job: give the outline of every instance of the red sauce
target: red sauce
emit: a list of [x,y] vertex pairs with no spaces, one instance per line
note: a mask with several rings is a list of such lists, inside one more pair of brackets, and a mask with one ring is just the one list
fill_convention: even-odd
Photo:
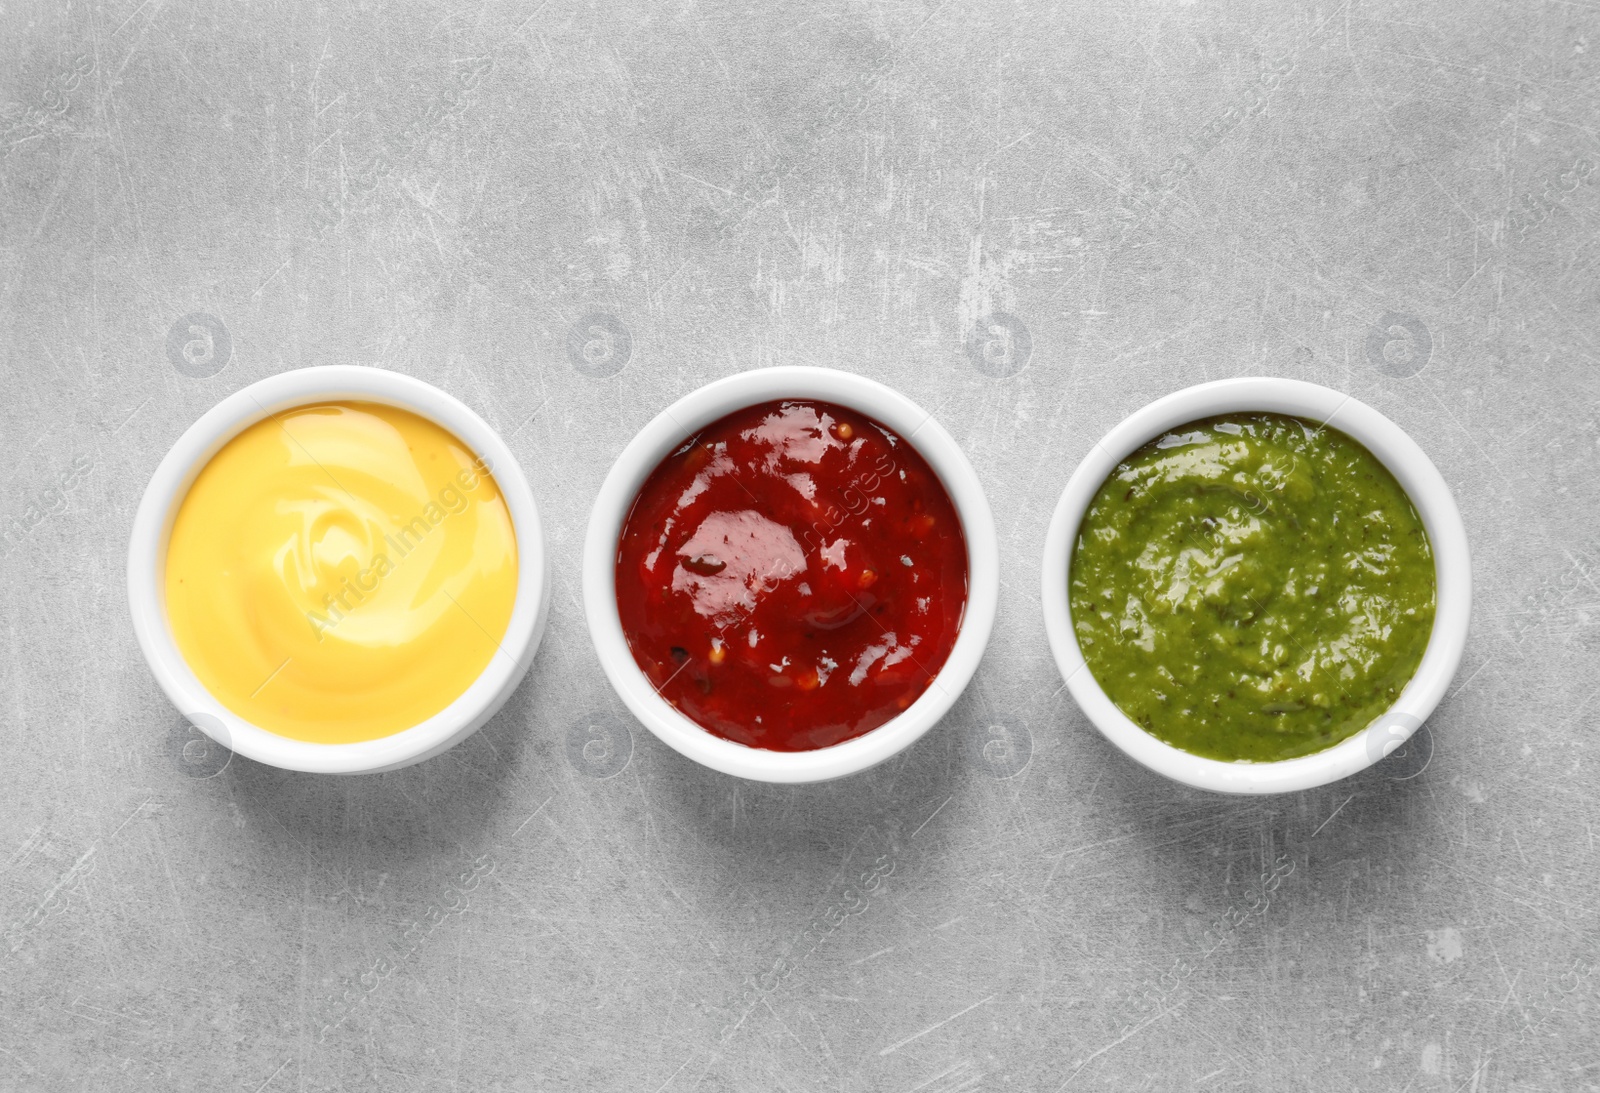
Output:
[[667,701],[712,733],[741,744],[778,751],[811,750],[855,738],[891,720],[919,697],[945,663],[958,634],[966,599],[967,553],[959,518],[936,474],[910,444],[861,412],[818,401],[783,401],[751,406],[713,423],[658,465],[642,487],[622,531],[615,579],[620,620],[636,662]]

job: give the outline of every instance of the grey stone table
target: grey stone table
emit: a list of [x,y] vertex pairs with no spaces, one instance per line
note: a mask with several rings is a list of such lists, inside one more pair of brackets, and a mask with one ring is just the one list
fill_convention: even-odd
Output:
[[[1555,1090],[1600,1088],[1600,945],[1596,719],[1600,716],[1600,320],[1600,9],[1577,0],[1015,2],[982,8],[918,2],[255,5],[94,0],[0,11],[0,422],[6,464],[0,502],[0,1089],[409,1090]],[[1263,372],[1324,382],[1380,408],[1420,441],[1456,492],[1474,547],[1477,602],[1464,665],[1423,738],[1372,771],[1313,792],[1249,801],[1191,792],[1138,768],[1100,739],[1072,703],[1048,654],[1037,594],[1044,528],[1069,473],[1103,431],[1151,398],[1206,379]],[[737,370],[794,362],[834,365],[888,381],[929,407],[964,446],[991,494],[1005,566],[998,628],[978,676],[945,722],[895,762],[836,784],[786,789],[734,781],[680,759],[625,714],[596,666],[579,603],[579,545],[601,476],[636,429],[684,391]],[[284,369],[337,362],[399,369],[450,390],[501,429],[528,473],[546,517],[556,576],[550,630],[532,672],[502,714],[461,748],[402,773],[347,779],[290,774],[202,748],[155,685],[134,643],[124,589],[125,543],[139,493],[165,450],[227,392]]]

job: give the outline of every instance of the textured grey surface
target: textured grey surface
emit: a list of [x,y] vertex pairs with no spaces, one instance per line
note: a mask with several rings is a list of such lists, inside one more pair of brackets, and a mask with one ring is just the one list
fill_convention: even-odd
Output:
[[[1600,10],[1578,1],[1010,3],[646,4],[202,4],[118,1],[0,10],[0,420],[6,461],[0,569],[0,1087],[9,1089],[762,1090],[1550,1090],[1600,1087],[1598,622]],[[1060,686],[1037,605],[1041,543],[1055,498],[1092,440],[1145,401],[1206,378],[1258,373],[1314,379],[1371,402],[1415,436],[1456,491],[1476,553],[1476,608],[1465,663],[1422,748],[1346,782],[1285,798],[1234,801],[1184,790],[1137,768],[1096,736]],[[192,742],[135,649],[122,584],[126,534],[147,476],[183,429],[224,394],[280,370],[340,361],[419,375],[464,399],[507,435],[542,503],[557,572],[549,635],[528,680],[492,725],[454,752],[402,773],[340,781],[215,760]],[[790,362],[832,364],[888,381],[932,409],[965,447],[991,494],[1006,567],[997,632],[973,685],[941,726],[894,763],[838,784],[794,789],[739,783],[681,760],[623,713],[594,661],[579,603],[578,548],[600,478],[634,431],[680,393],[740,369]]]

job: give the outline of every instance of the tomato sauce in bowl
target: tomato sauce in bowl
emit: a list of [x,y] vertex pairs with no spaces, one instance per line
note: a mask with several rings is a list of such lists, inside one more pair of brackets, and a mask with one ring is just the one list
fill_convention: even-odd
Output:
[[943,483],[911,444],[865,414],[826,401],[786,400],[750,406],[713,422],[663,460],[644,482],[623,525],[616,565],[617,612],[633,659],[664,699],[711,734],[748,746],[790,752],[824,748],[866,734],[902,713],[930,686],[956,643],[967,599],[968,557],[962,526]]

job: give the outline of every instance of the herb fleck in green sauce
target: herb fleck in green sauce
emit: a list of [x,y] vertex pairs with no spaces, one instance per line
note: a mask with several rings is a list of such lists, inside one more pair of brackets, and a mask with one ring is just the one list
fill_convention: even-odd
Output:
[[1275,761],[1320,751],[1360,731],[1390,706],[1420,664],[1434,620],[1436,579],[1431,549],[1422,521],[1393,475],[1359,443],[1334,429],[1282,414],[1250,413],[1201,420],[1171,431],[1126,458],[1102,485],[1083,518],[1069,568],[1069,596],[1076,637],[1095,679],[1123,713],[1158,738],[1193,754],[1224,760]]

